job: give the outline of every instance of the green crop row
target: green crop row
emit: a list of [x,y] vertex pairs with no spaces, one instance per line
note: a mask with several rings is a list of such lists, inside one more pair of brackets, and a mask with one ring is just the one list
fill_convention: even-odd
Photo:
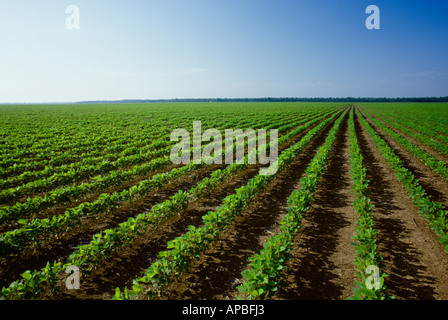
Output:
[[[87,182],[77,185],[72,185],[54,190],[42,196],[36,196],[33,198],[29,198],[24,202],[20,202],[13,205],[0,208],[0,222],[6,222],[12,219],[21,218],[25,213],[36,212],[52,205],[65,202],[75,197],[79,197],[83,195],[98,191],[104,188],[111,186],[119,185],[124,181],[134,178],[136,176],[146,174],[170,164],[171,160],[168,156],[164,156],[143,164],[135,166],[127,170],[120,170],[110,171],[107,175],[94,177],[91,182]],[[282,126],[278,128],[280,133],[290,130],[297,122],[293,122]],[[314,116],[304,119],[320,119],[327,114]],[[275,125],[271,124],[268,128]],[[259,125],[267,124],[265,122]]]
[[[102,174],[107,173],[113,170],[117,170],[123,167],[137,164],[168,154],[173,144],[170,140],[170,132],[158,138],[157,140],[147,141],[145,145],[139,147],[132,145],[127,149],[135,153],[128,155],[126,151],[123,156],[116,158],[115,161],[103,160],[98,158],[94,161],[89,157],[85,156],[80,162],[71,164],[70,166],[48,167],[41,171],[33,172],[28,171],[13,179],[2,180],[3,185],[14,183],[30,177],[35,177],[39,179],[21,185],[0,191],[0,201],[17,199],[21,196],[49,190],[54,187],[65,184],[78,181],[96,174]],[[145,142],[140,141],[138,145]]]
[[[90,106],[88,110],[79,106],[55,108],[51,106],[24,108],[1,108],[2,116],[0,120],[0,178],[10,178],[25,171],[42,170],[47,166],[57,166],[81,160],[87,157],[99,157],[105,153],[117,154],[128,145],[134,145],[140,148],[145,146],[155,139],[179,127],[187,127],[194,120],[202,120],[204,128],[209,127],[240,127],[249,123],[248,120],[254,122],[266,119],[275,120],[281,120],[329,110],[329,107],[313,108],[288,108],[287,112],[279,112],[278,106],[265,108],[255,104],[244,110],[223,104],[213,106],[214,117],[210,117],[210,105],[203,105],[199,111],[196,105],[176,105],[168,104],[162,105],[147,104],[143,105],[130,105],[124,109],[120,106],[112,106],[113,112],[108,112],[109,106]],[[196,112],[191,112],[192,107]]]
[[[45,166],[44,170],[34,171],[26,171],[19,175],[11,178],[0,180],[0,188],[3,189],[0,193],[1,199],[9,199],[34,192],[45,191],[55,186],[70,182],[75,182],[83,178],[87,178],[95,174],[103,174],[122,167],[141,163],[150,160],[156,156],[160,156],[169,152],[169,147],[167,141],[169,142],[169,138],[164,137],[156,140],[148,141],[146,145],[141,147],[134,145],[123,145],[121,152],[96,156],[83,154],[80,162],[74,162],[68,165],[54,166]],[[10,191],[7,198],[4,194],[10,188],[16,189],[16,193]],[[34,180],[45,180],[40,182]]]
[[[94,134],[88,137],[79,138],[75,143],[69,143],[66,139],[73,139],[72,138],[56,136],[48,140],[46,149],[22,148],[17,147],[20,143],[16,141],[16,151],[9,151],[8,156],[0,161],[0,177],[9,179],[2,183],[2,188],[5,183],[10,183],[13,176],[18,175],[19,179],[27,178],[30,176],[27,172],[45,171],[45,167],[56,168],[66,166],[73,166],[77,162],[81,162],[85,165],[92,164],[88,159],[96,158],[111,161],[116,158],[116,155],[123,151],[123,156],[128,155],[128,152],[133,150],[133,147],[140,149],[145,147],[154,143],[153,147],[156,147],[165,141],[159,139],[165,134],[159,130],[153,128],[153,132],[147,133],[141,132],[137,139],[135,133],[130,133],[126,136],[107,136],[103,137],[101,133]],[[80,143],[82,147],[77,147]],[[131,147],[129,151],[125,149]],[[34,151],[32,154],[30,150]]]
[[[0,222],[5,222],[17,218],[26,213],[32,212],[36,212],[52,205],[68,201],[72,198],[95,192],[109,186],[117,185],[136,176],[146,174],[167,165],[171,163],[169,156],[164,156],[140,165],[136,165],[130,169],[126,170],[117,170],[111,171],[107,174],[102,176],[100,175],[93,178],[90,182],[86,182],[78,185],[72,185],[60,188],[41,196],[36,196],[32,198],[28,198],[25,202],[19,202],[11,206],[5,206],[0,208]],[[291,129],[295,122],[280,126],[279,133]],[[314,115],[308,118],[322,117],[322,115]],[[267,120],[258,125],[265,125]],[[275,125],[271,124],[268,128]]]
[[440,133],[436,130],[434,130],[433,124],[426,123],[419,118],[415,119],[416,118],[411,118],[401,115],[395,115],[393,116],[389,116],[388,120],[389,119],[413,129],[420,134],[423,134],[431,138],[436,143],[448,144],[448,136]]
[[[161,203],[156,205],[147,213],[142,213],[133,218],[128,219],[128,221],[121,223],[118,228],[105,230],[98,234],[94,235],[92,242],[78,247],[76,252],[71,255],[69,259],[71,264],[82,265],[89,263],[94,265],[119,247],[125,245],[137,235],[132,232],[152,226],[153,228],[161,221],[171,217],[178,212],[187,207],[190,202],[203,196],[220,185],[225,180],[239,172],[247,167],[248,155],[246,155],[244,164],[234,163],[228,166],[223,170],[217,170],[212,173],[210,177],[205,178],[194,187],[186,192],[180,191],[173,197]],[[320,118],[312,120],[281,137],[278,142],[281,146],[296,135],[302,132],[320,120]]]
[[[16,174],[20,174],[26,171],[43,170],[46,166],[51,167],[70,164],[88,158],[104,156],[108,159],[120,152],[130,145],[143,148],[179,126],[184,126],[194,120],[203,120],[203,127],[225,127],[239,126],[266,120],[279,121],[288,120],[288,116],[276,112],[269,117],[254,117],[248,112],[245,117],[233,113],[219,120],[197,114],[179,114],[166,117],[163,113],[148,121],[148,113],[146,109],[140,118],[136,117],[131,123],[116,116],[110,115],[110,121],[90,120],[81,114],[82,119],[75,119],[71,117],[62,122],[58,121],[49,126],[48,116],[38,122],[31,125],[26,125],[27,117],[17,117],[21,112],[14,112],[15,121],[3,121],[0,133],[0,178],[10,178]],[[314,109],[307,112],[301,112],[300,116],[316,113]],[[78,121],[86,122],[86,127],[77,126]],[[125,118],[130,114],[124,114]]]
[[[97,174],[109,173],[113,170],[119,170],[120,167],[141,163],[152,160],[156,157],[161,157],[169,153],[170,147],[170,146],[153,150],[143,153],[120,158],[116,162],[104,161],[97,164],[81,166],[74,168],[67,168],[69,169],[59,173],[54,173],[53,175],[30,182],[17,187],[7,189],[0,191],[0,201],[4,201],[15,200],[22,196],[33,194],[39,192],[48,191],[57,186],[79,181],[83,179],[88,178],[92,175]],[[93,179],[99,179],[103,176],[99,175]]]
[[[161,221],[171,217],[178,212],[188,206],[191,201],[198,199],[217,187],[225,180],[239,172],[247,167],[248,155],[246,155],[244,164],[234,163],[228,166],[223,170],[215,170],[210,177],[205,178],[194,187],[186,192],[180,191],[173,197],[161,203],[156,205],[147,213],[143,213],[120,224],[118,228],[105,230],[98,234],[94,235],[92,242],[78,247],[76,252],[73,253],[69,259],[72,264],[81,265],[89,263],[94,264],[108,255],[117,248],[126,244],[135,237],[134,230],[139,230],[151,226],[155,227]],[[302,132],[320,120],[320,118],[312,120],[281,137],[278,142],[281,146],[296,135]]]
[[103,176],[97,176],[90,181],[77,185],[69,185],[49,192],[42,196],[36,196],[32,198],[28,198],[25,202],[19,202],[11,206],[7,206],[0,208],[0,222],[4,223],[13,219],[22,218],[25,213],[35,212],[55,204],[66,202],[73,198],[95,192],[107,187],[119,185],[124,181],[128,180],[136,176],[150,173],[171,163],[169,156],[164,156],[150,161],[141,165],[137,165],[128,170],[120,170],[112,171]]
[[[159,133],[157,137],[153,136],[131,143],[130,141],[117,146],[109,146],[102,150],[96,150],[97,154],[80,154],[81,161],[69,165],[53,166],[45,166],[45,170],[35,171],[26,171],[20,175],[6,179],[0,179],[0,189],[11,188],[13,190],[2,190],[0,193],[0,200],[9,200],[29,193],[48,190],[51,187],[70,182],[74,182],[94,174],[102,174],[129,165],[141,163],[150,160],[155,156],[159,156],[169,153],[169,149],[174,143],[170,141],[170,132],[163,135]],[[259,120],[250,122],[251,125],[262,126],[269,122],[280,126],[290,122],[286,119],[279,119],[284,122],[278,121],[272,122],[271,119],[257,119]],[[19,186],[19,183],[25,183],[33,179],[42,179],[30,183]],[[107,153],[102,157],[101,153],[112,151],[112,154]],[[303,119],[310,115],[304,114]]]
[[198,168],[203,164],[192,164],[177,169],[177,168],[165,173],[156,174],[152,178],[141,181],[137,185],[119,192],[101,194],[94,202],[85,202],[74,208],[67,209],[63,214],[55,216],[51,218],[33,219],[29,220],[25,219],[18,220],[22,227],[14,230],[3,233],[0,237],[0,253],[2,254],[21,251],[27,242],[33,241],[38,242],[40,237],[51,234],[55,235],[66,231],[70,228],[79,223],[80,217],[87,215],[99,214],[105,212],[107,209],[112,208],[122,202],[131,200],[163,186],[169,182],[189,172]]

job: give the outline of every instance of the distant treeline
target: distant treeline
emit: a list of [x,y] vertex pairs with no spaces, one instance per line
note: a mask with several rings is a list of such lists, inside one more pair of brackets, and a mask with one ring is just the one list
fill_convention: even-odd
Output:
[[103,100],[93,101],[83,101],[77,103],[149,103],[172,102],[349,102],[353,103],[370,102],[444,102],[448,102],[448,96],[443,97],[409,97],[385,98],[387,97],[379,98],[373,98],[365,97],[357,98],[351,97],[341,98],[331,98],[333,97],[325,98],[277,98],[273,97],[259,98],[192,98],[170,99],[132,99],[108,101]]

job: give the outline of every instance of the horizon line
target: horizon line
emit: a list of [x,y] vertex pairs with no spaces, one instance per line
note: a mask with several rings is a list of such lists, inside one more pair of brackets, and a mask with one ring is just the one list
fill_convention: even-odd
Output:
[[409,101],[416,100],[432,100],[435,102],[448,102],[448,96],[439,96],[395,97],[352,97],[279,97],[243,98],[239,97],[231,98],[182,98],[138,99],[121,99],[105,100],[101,99],[95,100],[84,100],[68,102],[59,102],[55,101],[51,102],[0,102],[0,105],[35,105],[48,104],[52,105],[61,104],[78,104],[123,103],[146,103],[169,102],[327,102],[369,102],[365,100],[371,100],[374,102],[379,102],[379,100],[389,101],[400,100],[405,100]]

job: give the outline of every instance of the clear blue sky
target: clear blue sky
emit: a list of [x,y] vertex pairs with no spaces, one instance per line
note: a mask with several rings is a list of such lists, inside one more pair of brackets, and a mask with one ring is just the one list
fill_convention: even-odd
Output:
[[[0,0],[0,102],[68,102],[88,100],[241,97],[381,97],[448,96],[448,0],[411,1],[377,0],[144,0],[69,0]],[[365,25],[367,6],[374,4],[380,8],[380,30],[368,30]],[[67,5],[78,5],[80,12],[80,30],[66,30]]]

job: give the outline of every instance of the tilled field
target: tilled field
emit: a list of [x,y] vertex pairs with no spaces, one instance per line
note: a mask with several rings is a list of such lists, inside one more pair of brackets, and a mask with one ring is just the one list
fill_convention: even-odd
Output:
[[[230,104],[211,115],[208,104],[187,112],[191,106],[140,106],[120,111],[120,105],[110,109],[53,111],[56,116],[63,115],[58,125],[45,124],[49,130],[37,137],[33,116],[0,109],[10,119],[18,118],[20,127],[7,120],[1,132],[2,168],[0,259],[2,299],[159,299],[168,300],[201,299],[216,300],[244,298],[289,300],[302,299],[334,300],[351,299],[448,299],[448,225],[447,221],[448,193],[447,154],[443,153],[448,135],[438,123],[444,117],[435,116],[420,124],[439,131],[433,136],[411,122],[422,114],[410,108],[408,119],[401,117],[400,109],[395,113],[370,105],[317,105],[272,103],[261,106]],[[169,161],[170,131],[180,127],[191,128],[191,122],[201,119],[205,128],[279,129],[279,168],[274,175],[260,176],[261,164],[173,164]],[[79,271],[79,288],[71,288],[68,284],[74,277],[65,271],[74,265]],[[70,126],[69,116],[87,124],[84,128]],[[104,143],[98,137],[101,128],[110,134]],[[400,136],[413,145],[414,149],[395,137]],[[57,155],[59,163],[53,163],[51,154]],[[143,118],[150,124],[145,130]],[[11,138],[15,131],[20,138]]]

